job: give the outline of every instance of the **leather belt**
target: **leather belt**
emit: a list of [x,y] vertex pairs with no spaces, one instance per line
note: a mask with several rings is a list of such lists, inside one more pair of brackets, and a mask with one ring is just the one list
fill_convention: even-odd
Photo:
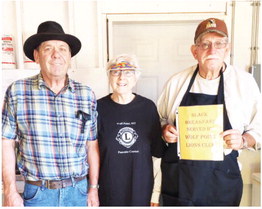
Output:
[[[32,181],[27,180],[25,181],[26,183],[38,186],[42,187],[41,186],[43,185],[43,181],[44,181],[44,186],[49,189],[59,189],[64,188],[70,186],[74,185],[73,184],[72,179],[70,178],[66,179],[60,180],[46,180]],[[74,182],[78,182],[86,178],[86,176],[82,176],[82,177],[73,178],[74,180]]]

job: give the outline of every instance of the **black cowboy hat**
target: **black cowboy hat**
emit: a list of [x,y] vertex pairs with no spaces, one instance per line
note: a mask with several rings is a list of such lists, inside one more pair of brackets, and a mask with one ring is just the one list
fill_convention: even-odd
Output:
[[66,42],[69,46],[71,50],[71,55],[72,57],[78,53],[80,51],[81,47],[81,43],[79,39],[74,36],[69,34],[65,34],[61,25],[56,22],[52,21],[48,21],[41,23],[38,27],[37,34],[31,36],[25,41],[23,49],[26,56],[30,59],[34,61],[34,57],[33,55],[34,49],[36,49],[42,42],[50,40],[60,40]]

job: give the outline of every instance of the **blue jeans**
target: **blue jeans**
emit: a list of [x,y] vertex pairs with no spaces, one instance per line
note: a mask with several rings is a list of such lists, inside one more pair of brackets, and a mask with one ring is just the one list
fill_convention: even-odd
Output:
[[77,206],[87,206],[87,191],[88,193],[87,187],[88,189],[87,179],[85,179],[81,181],[74,184],[74,185],[59,189],[47,189],[47,188],[43,186],[41,187],[33,185],[26,183],[25,186],[23,196],[24,202],[24,206],[30,206],[34,207],[39,206],[52,206],[56,207]]

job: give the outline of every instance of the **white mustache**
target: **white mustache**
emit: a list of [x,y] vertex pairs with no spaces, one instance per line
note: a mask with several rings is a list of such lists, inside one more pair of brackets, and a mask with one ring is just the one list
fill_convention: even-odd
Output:
[[219,59],[219,57],[218,56],[210,55],[205,58],[206,59]]

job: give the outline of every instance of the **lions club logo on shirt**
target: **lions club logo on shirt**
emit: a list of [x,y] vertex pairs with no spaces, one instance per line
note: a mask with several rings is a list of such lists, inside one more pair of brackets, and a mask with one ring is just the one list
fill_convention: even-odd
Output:
[[138,137],[138,136],[135,130],[129,127],[125,127],[121,129],[120,129],[116,137],[116,139],[119,143],[120,144],[127,148],[130,148],[136,141]]

